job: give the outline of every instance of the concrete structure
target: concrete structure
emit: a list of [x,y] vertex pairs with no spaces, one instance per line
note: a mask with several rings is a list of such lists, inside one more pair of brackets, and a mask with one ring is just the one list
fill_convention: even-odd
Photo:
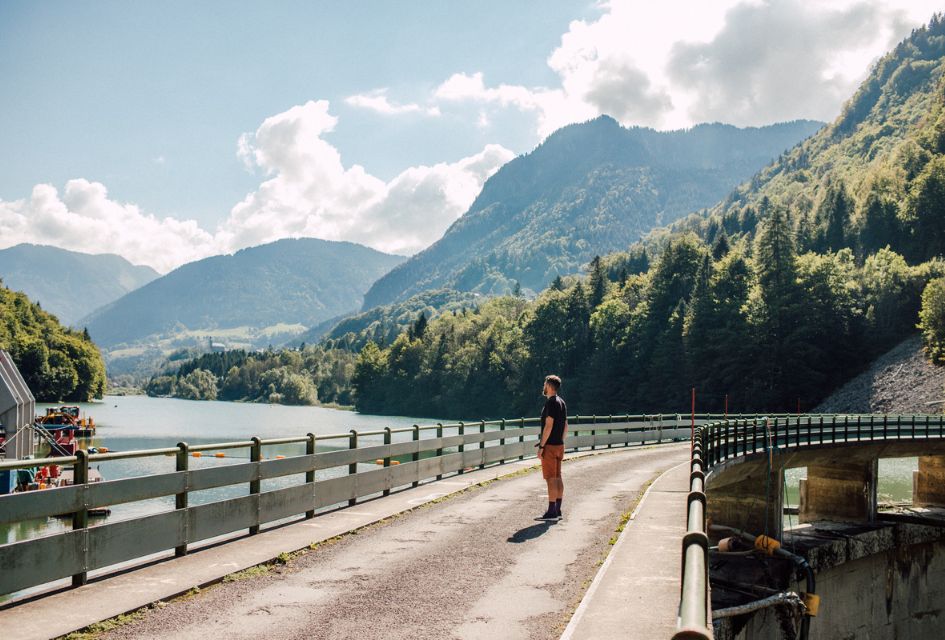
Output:
[[799,522],[830,520],[837,522],[868,523],[875,521],[876,502],[877,461],[882,458],[920,457],[920,467],[914,478],[916,505],[945,505],[945,439],[917,439],[882,441],[855,440],[794,448],[784,447],[768,454],[762,453],[748,454],[722,462],[712,468],[706,479],[709,519],[714,523],[735,527],[751,533],[765,533],[779,539],[782,534],[784,491],[782,476],[784,469],[806,467],[808,476],[801,481],[799,512]]
[[918,458],[918,468],[913,477],[913,505],[918,506],[926,506],[945,507],[945,456],[937,456],[923,455]]
[[[884,522],[869,526],[844,525],[822,522],[815,525],[802,525],[785,533],[787,546],[800,550],[808,559],[817,575],[817,590],[821,597],[820,611],[810,624],[810,640],[833,640],[839,638],[862,640],[884,640],[888,638],[908,638],[912,640],[940,640],[945,626],[945,528],[907,523]],[[764,608],[749,616],[719,619],[714,640],[793,640],[791,616],[782,608]]]
[[24,459],[34,454],[34,444],[31,429],[35,416],[35,400],[8,352],[0,349],[0,424],[4,429],[6,441],[6,459]]

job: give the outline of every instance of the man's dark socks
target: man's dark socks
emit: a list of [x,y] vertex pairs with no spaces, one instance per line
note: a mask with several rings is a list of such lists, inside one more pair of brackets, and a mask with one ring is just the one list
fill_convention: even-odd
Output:
[[560,498],[555,501],[555,512],[558,517],[561,517],[562,513],[561,510],[562,499]]

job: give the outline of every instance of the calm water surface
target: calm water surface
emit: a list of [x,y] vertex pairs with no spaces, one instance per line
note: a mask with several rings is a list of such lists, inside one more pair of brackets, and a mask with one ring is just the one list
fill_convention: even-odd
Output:
[[[367,415],[329,408],[151,398],[144,396],[106,396],[105,401],[80,405],[83,415],[93,417],[97,426],[95,438],[82,441],[82,446],[108,447],[109,452],[172,447],[183,441],[191,445],[246,440],[256,435],[262,439],[304,435],[310,432],[321,436],[348,432],[352,429],[363,431],[404,427],[435,422],[429,419]],[[150,458],[110,461],[92,464],[108,480],[175,471],[175,459],[170,455]],[[42,535],[72,527],[70,520],[50,518],[0,526],[0,544]],[[173,497],[113,506],[111,516],[92,519],[91,526],[110,520],[127,518],[174,508]],[[190,468],[202,468],[242,462],[248,459],[250,451],[246,449],[225,450],[225,458],[215,458],[212,451],[204,453],[202,458],[190,458]],[[248,487],[238,486],[191,493],[190,504],[198,504],[247,494]],[[264,458],[304,454],[304,444],[263,447]],[[264,481],[262,491],[299,482],[300,478],[288,477]],[[320,441],[318,451],[347,446],[347,438]],[[382,442],[382,436],[361,438],[360,443]],[[54,405],[37,405],[38,414]],[[403,434],[400,438],[409,439],[410,434]]]

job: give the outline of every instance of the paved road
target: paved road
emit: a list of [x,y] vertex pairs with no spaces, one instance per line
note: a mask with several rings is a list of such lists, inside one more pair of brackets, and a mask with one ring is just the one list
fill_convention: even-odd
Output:
[[688,444],[642,449],[626,449],[565,461],[565,519],[554,525],[532,520],[545,508],[543,482],[537,473],[501,480],[379,524],[293,559],[288,565],[266,575],[218,585],[148,612],[141,619],[104,634],[103,638],[172,638],[208,640],[212,638],[417,638],[479,638],[542,639],[559,637],[598,569],[622,514],[632,508],[646,484],[661,472],[688,458]]

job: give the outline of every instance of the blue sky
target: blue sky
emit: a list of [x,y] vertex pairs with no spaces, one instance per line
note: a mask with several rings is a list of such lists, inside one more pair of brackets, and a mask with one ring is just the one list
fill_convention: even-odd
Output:
[[382,250],[410,254],[433,242],[470,204],[484,180],[515,154],[526,152],[557,127],[606,113],[625,123],[672,129],[715,119],[742,126],[798,118],[833,119],[877,56],[933,14],[935,2],[876,1],[728,0],[713,3],[612,1],[335,2],[34,2],[4,0],[0,12],[0,248],[28,240],[91,252],[114,252],[165,271],[186,261],[283,237],[308,235],[361,242]]
[[[483,148],[487,132],[452,118],[403,118],[392,128],[372,113],[343,105],[344,97],[379,87],[392,87],[391,98],[427,92],[456,70],[483,71],[496,81],[544,84],[554,79],[544,60],[571,20],[591,11],[585,2],[489,2],[334,3],[292,2],[0,2],[0,70],[3,98],[0,102],[0,136],[9,152],[0,156],[0,199],[23,197],[38,182],[61,184],[77,175],[108,184],[110,196],[138,203],[146,210],[192,218],[210,227],[259,182],[235,157],[236,141],[241,132],[254,130],[264,118],[314,98],[330,100],[342,121],[328,138],[352,161],[385,179],[412,165],[459,158]],[[512,127],[503,136],[506,146],[522,152],[536,143],[533,131]]]

